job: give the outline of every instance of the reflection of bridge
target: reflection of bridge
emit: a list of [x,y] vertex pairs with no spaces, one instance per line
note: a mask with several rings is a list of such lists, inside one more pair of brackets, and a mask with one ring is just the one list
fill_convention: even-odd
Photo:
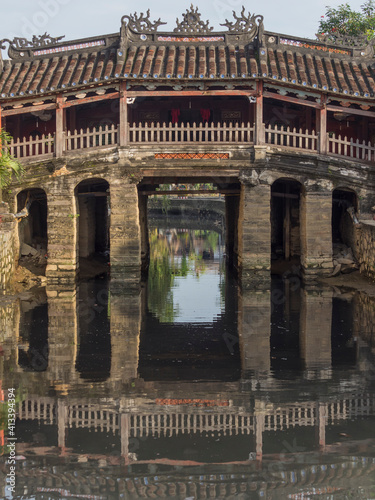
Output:
[[[325,426],[338,424],[341,420],[350,420],[365,416],[373,416],[375,412],[375,397],[368,394],[362,394],[355,397],[349,396],[333,401],[287,403],[275,404],[255,400],[254,409],[250,411],[233,404],[232,400],[179,399],[159,398],[153,401],[140,397],[122,398],[118,401],[113,400],[81,402],[72,398],[62,399],[43,397],[29,397],[19,405],[18,416],[19,420],[34,420],[47,425],[58,425],[59,447],[65,447],[64,441],[67,428],[85,428],[121,434],[121,449],[127,451],[128,445],[127,440],[132,437],[139,438],[153,436],[175,437],[185,434],[195,433],[218,432],[225,436],[244,434],[256,434],[257,457],[262,458],[262,433],[268,431],[282,431],[299,427],[317,427],[320,447],[325,446]],[[152,403],[152,411],[145,409]]]
[[[375,467],[373,459],[352,455],[351,459],[336,463],[329,458],[307,457],[304,463],[297,459],[289,458],[284,461],[263,463],[263,469],[259,470],[250,463],[245,466],[236,465],[230,474],[218,466],[203,467],[190,467],[186,470],[175,470],[155,464],[149,465],[154,471],[149,473],[138,471],[125,473],[115,466],[103,468],[103,457],[95,460],[96,469],[94,473],[91,467],[85,468],[84,464],[71,463],[64,456],[64,463],[46,467],[44,463],[38,467],[34,465],[32,471],[21,467],[17,472],[17,487],[22,495],[24,486],[31,493],[37,490],[35,484],[51,492],[59,488],[72,493],[87,495],[103,495],[95,498],[119,498],[121,494],[126,499],[151,498],[169,498],[174,499],[192,497],[198,500],[209,498],[242,498],[238,495],[257,495],[267,498],[268,494],[276,495],[280,498],[300,499],[302,494],[326,494],[360,488],[365,493],[370,490]],[[38,462],[38,457],[33,457],[33,463]]]
[[[95,300],[90,299],[87,291],[77,296],[74,291],[58,293],[48,289],[48,314],[45,306],[45,337],[41,346],[35,343],[31,332],[20,330],[20,317],[29,306],[27,302],[25,307],[16,300],[0,308],[0,322],[4,336],[2,364],[16,387],[24,378],[24,371],[28,370],[27,384],[31,393],[38,393],[40,384],[53,387],[60,393],[65,394],[75,387],[86,385],[87,376],[77,361],[86,349],[82,340],[104,316],[102,336],[108,339],[108,367],[100,385],[103,395],[140,377],[145,378],[142,372],[147,364],[140,355],[149,346],[145,321],[146,297],[144,293],[125,297],[112,295],[110,305],[110,318],[108,318],[107,289],[104,283],[95,292]],[[271,356],[278,352],[272,348],[276,333],[272,329],[274,310],[276,306],[290,312],[290,306],[294,307],[299,334],[293,341],[297,344],[293,356],[302,362],[307,377],[324,380],[335,377],[335,369],[332,363],[335,353],[332,344],[332,311],[339,301],[345,307],[346,302],[333,299],[331,290],[318,291],[297,290],[292,302],[286,288],[277,295],[272,291],[257,292],[245,291],[234,296],[231,288],[227,286],[225,300],[228,322],[232,329],[217,332],[215,345],[209,353],[218,353],[220,364],[233,367],[235,362],[236,377],[230,379],[258,380],[262,387],[272,390],[278,383],[277,378],[273,376]],[[365,343],[359,339],[365,333],[367,342],[371,341],[371,332],[366,325],[361,326],[363,318],[367,317],[367,324],[371,324],[372,301],[365,302],[354,300],[352,304],[355,321],[347,326],[352,346],[349,352],[358,372],[356,376],[349,372],[340,374],[341,377],[349,378],[355,389],[364,390],[363,383],[372,368]],[[27,367],[21,363],[19,352],[30,361]],[[178,346],[184,357],[184,343],[183,338]],[[240,362],[231,353],[240,351]],[[157,345],[157,352],[163,355],[162,348]],[[150,371],[147,379],[154,380]],[[99,352],[102,359],[105,353]]]

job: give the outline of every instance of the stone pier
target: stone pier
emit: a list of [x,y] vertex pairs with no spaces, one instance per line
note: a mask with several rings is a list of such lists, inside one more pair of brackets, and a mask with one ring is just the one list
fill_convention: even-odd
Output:
[[111,184],[110,250],[111,254],[110,260],[111,266],[111,289],[139,285],[141,276],[141,232],[138,199],[137,185],[128,178],[122,177],[114,180]]
[[120,383],[128,383],[133,379],[137,378],[138,374],[139,345],[141,322],[141,292],[135,292],[131,294],[120,294],[122,295],[111,294],[110,299],[110,320],[111,342],[111,373],[110,378],[112,384]]
[[49,284],[61,284],[67,286],[73,286],[75,282],[76,278],[78,262],[77,253],[78,247],[77,243],[78,223],[77,205],[75,197],[62,178],[58,178],[60,182],[55,183],[48,200],[48,214],[47,218],[48,236],[48,258],[46,272],[47,280]]
[[300,334],[300,349],[301,357],[304,361],[306,370],[327,370],[331,368],[331,340],[332,318],[332,292],[329,288],[319,291],[301,290]]
[[271,193],[269,184],[263,184],[251,185],[247,183],[242,184],[239,218],[239,255],[238,264],[241,271],[241,276],[242,286],[246,288],[268,285],[270,281],[271,259],[271,242],[270,199]]
[[77,320],[77,303],[76,290],[71,290],[59,291],[47,288],[48,304],[48,376],[55,389],[64,393],[72,382],[77,379],[76,372],[77,346],[78,325]]
[[242,371],[246,379],[246,373],[251,372],[264,375],[269,373],[270,369],[270,341],[271,325],[271,296],[270,291],[251,290],[243,290],[239,297],[239,303],[238,307],[239,313],[239,318],[238,322],[241,362]]
[[301,193],[300,212],[301,222],[300,226],[301,230],[301,262],[304,273],[306,279],[320,275],[327,275],[331,273],[333,269],[332,256],[332,226],[331,222],[332,212],[332,191],[313,189],[308,188],[306,191]]

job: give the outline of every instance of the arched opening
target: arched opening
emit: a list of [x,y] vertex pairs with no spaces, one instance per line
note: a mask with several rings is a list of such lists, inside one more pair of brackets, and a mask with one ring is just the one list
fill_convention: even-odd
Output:
[[110,192],[109,183],[103,179],[95,178],[85,180],[78,184],[75,191],[77,200],[78,228],[78,252],[80,275],[89,276],[101,274],[107,270],[107,264],[109,260],[109,248],[110,244],[109,235],[109,222],[110,204],[109,200]]
[[278,273],[279,264],[283,262],[293,262],[299,265],[301,252],[300,221],[300,198],[302,185],[297,181],[289,179],[278,179],[273,184],[271,188],[271,246],[272,272]]
[[32,188],[20,192],[17,196],[17,214],[19,225],[19,237],[20,263],[28,267],[32,266],[38,268],[33,270],[39,275],[44,274],[46,264],[47,248],[48,241],[47,232],[47,215],[48,211],[46,194],[44,190],[37,188]]

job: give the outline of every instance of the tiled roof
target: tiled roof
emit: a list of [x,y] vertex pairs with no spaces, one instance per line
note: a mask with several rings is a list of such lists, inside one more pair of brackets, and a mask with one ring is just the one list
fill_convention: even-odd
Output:
[[374,96],[375,90],[374,58],[366,53],[327,45],[318,41],[285,38],[281,35],[265,33],[261,43],[256,40],[247,41],[245,36],[235,37],[220,33],[203,36],[176,36],[173,32],[156,36],[124,39],[123,35],[113,35],[58,44],[38,50],[28,51],[29,57],[14,57],[4,62],[0,78],[0,100],[23,96],[50,93],[125,79],[134,82],[181,80],[191,82],[232,80],[236,82],[258,78],[268,81],[273,81],[290,88],[319,89],[329,92],[367,98]]

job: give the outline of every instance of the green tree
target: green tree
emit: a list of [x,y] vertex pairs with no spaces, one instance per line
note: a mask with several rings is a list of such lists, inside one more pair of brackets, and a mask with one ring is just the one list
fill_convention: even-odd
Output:
[[2,190],[8,186],[11,182],[13,175],[19,179],[23,173],[23,168],[19,161],[13,157],[10,153],[9,145],[11,141],[11,136],[5,131],[1,129],[0,132],[0,202],[2,199]]
[[372,39],[374,37],[375,29],[375,4],[374,0],[367,0],[361,7],[361,12],[353,11],[348,3],[342,4],[335,8],[327,6],[325,15],[321,18],[318,30],[318,37],[323,34],[335,37],[336,35],[357,36],[366,35],[368,39]]

